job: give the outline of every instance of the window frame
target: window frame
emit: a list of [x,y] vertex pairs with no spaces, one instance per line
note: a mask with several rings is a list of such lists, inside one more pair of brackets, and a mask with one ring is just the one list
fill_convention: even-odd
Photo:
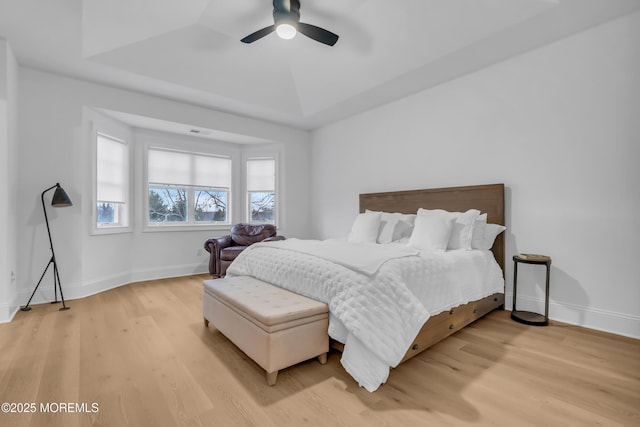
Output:
[[[278,229],[282,226],[283,213],[280,208],[283,206],[282,199],[282,192],[280,188],[280,174],[282,173],[280,163],[280,154],[279,150],[273,149],[263,149],[253,150],[249,149],[244,152],[242,166],[243,177],[242,179],[244,196],[243,197],[244,202],[243,211],[243,220],[247,222],[251,222],[259,224],[272,224]],[[274,191],[275,195],[274,210],[274,218],[273,222],[263,221],[252,221],[251,216],[251,193],[248,188],[248,162],[252,160],[274,160]]]
[[[92,143],[92,148],[91,152],[92,158],[92,187],[91,210],[91,235],[103,235],[110,234],[129,233],[133,232],[133,221],[134,215],[132,202],[133,162],[133,135],[131,130],[117,123],[114,123],[110,120],[94,115],[93,121],[90,121],[90,136]],[[98,176],[98,136],[110,139],[126,146],[126,157],[127,164],[125,167],[127,174],[125,187],[126,195],[120,215],[123,217],[120,224],[99,226],[98,220],[98,184],[97,180]]]

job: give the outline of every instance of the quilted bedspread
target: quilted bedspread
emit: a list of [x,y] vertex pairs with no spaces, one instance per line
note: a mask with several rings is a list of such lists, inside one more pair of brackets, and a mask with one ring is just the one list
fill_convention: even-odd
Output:
[[[322,251],[313,255],[304,250],[309,244],[300,240],[301,251],[295,249],[295,238],[286,243],[276,242],[255,244],[243,251],[229,267],[227,274],[231,276],[246,275],[326,303],[330,310],[329,336],[345,344],[341,362],[345,369],[361,386],[372,392],[388,379],[390,367],[395,367],[401,360],[422,326],[431,315],[429,308],[435,313],[503,290],[502,273],[490,252],[486,251],[495,266],[477,259],[487,259],[487,254],[480,256],[461,272],[460,256],[447,256],[447,253],[414,255],[407,253],[405,246],[394,253],[393,247],[385,248],[388,261],[379,263],[376,271],[367,273],[348,263],[339,264],[322,257]],[[346,251],[363,251],[363,245],[341,242]],[[380,257],[380,253],[372,249],[371,258]],[[360,254],[359,262],[368,263]],[[483,251],[451,251],[469,253]],[[326,244],[337,244],[333,241]]]

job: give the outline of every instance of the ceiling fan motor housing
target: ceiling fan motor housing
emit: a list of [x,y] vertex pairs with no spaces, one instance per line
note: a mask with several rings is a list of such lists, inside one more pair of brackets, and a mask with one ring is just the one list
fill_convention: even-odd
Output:
[[295,26],[299,22],[300,16],[300,4],[299,0],[273,0],[273,16],[275,24],[290,23]]

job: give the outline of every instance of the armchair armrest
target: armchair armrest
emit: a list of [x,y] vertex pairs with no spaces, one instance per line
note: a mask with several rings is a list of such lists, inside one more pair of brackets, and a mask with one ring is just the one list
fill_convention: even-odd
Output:
[[229,235],[208,239],[204,244],[204,248],[210,253],[209,266],[209,271],[212,277],[219,277],[221,273],[220,256],[220,251],[225,248],[233,245],[233,241],[230,235]]
[[269,242],[273,241],[286,240],[286,237],[284,236],[274,236],[267,238],[261,241],[264,242]]
[[234,245],[230,235],[220,237],[208,239],[204,244],[204,248],[210,253],[219,253],[219,251],[225,248]]

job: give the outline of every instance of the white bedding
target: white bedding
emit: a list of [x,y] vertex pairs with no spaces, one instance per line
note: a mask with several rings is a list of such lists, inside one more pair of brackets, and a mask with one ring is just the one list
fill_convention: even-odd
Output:
[[[290,239],[285,241],[255,244],[243,251],[227,270],[229,276],[248,275],[328,304],[330,313],[329,336],[345,344],[341,363],[360,385],[372,393],[387,379],[390,367],[395,367],[401,360],[422,326],[430,316],[451,308],[505,290],[502,273],[491,252],[482,250],[459,250],[437,253],[408,253],[405,245],[384,245],[384,251],[372,249],[370,244],[358,244],[334,241],[298,241]],[[341,263],[332,262],[331,248],[340,254],[358,254]],[[377,265],[372,273],[367,273],[361,265]],[[383,252],[386,259],[379,260]]]
[[394,245],[364,244],[358,244],[355,251],[353,245],[348,244],[343,240],[304,240],[289,238],[291,239],[279,241],[273,245],[281,249],[286,249],[312,255],[335,263],[369,276],[375,274],[383,264],[390,260],[407,256],[414,256],[419,254],[418,250],[412,249],[406,246]]

